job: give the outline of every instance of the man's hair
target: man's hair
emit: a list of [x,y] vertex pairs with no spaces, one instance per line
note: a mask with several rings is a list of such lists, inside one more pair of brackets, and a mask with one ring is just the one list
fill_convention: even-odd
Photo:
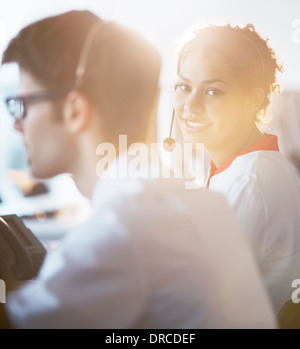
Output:
[[157,95],[161,65],[161,58],[155,47],[132,31],[113,22],[105,22],[89,11],[71,11],[59,15],[46,18],[33,23],[25,27],[10,42],[2,57],[2,63],[17,62],[21,68],[29,73],[47,89],[62,89],[74,87],[76,70],[83,46],[88,35],[96,23],[103,23],[97,31],[88,53],[83,81],[78,89],[86,96],[101,116],[101,135],[105,141],[116,143],[120,134],[128,134],[128,144],[139,141],[144,141],[147,134],[150,114]]

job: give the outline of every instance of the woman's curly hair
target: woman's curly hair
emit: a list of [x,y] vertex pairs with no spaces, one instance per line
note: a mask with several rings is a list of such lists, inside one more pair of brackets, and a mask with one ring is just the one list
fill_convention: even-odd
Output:
[[278,63],[274,51],[269,45],[269,39],[263,39],[257,32],[252,24],[248,24],[244,27],[228,25],[209,25],[195,30],[192,39],[185,43],[179,54],[177,65],[177,74],[179,74],[183,63],[190,51],[196,49],[203,44],[203,39],[209,41],[207,49],[211,52],[219,52],[234,74],[245,88],[260,87],[265,91],[265,99],[258,111],[258,115],[265,116],[267,107],[270,103],[270,96],[275,91],[280,92],[280,88],[276,80],[277,72],[282,72],[282,65]]

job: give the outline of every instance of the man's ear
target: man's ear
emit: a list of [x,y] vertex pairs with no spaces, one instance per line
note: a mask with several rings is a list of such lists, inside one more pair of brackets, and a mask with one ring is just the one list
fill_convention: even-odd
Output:
[[248,96],[246,106],[247,110],[252,114],[252,113],[256,115],[261,108],[265,99],[266,94],[263,88],[259,87],[254,87],[256,88],[252,88],[248,94]]
[[84,95],[77,91],[72,91],[68,93],[65,102],[63,112],[63,116],[64,122],[67,128],[71,134],[77,134],[81,132],[86,128],[90,121],[91,113],[91,107],[89,102]]

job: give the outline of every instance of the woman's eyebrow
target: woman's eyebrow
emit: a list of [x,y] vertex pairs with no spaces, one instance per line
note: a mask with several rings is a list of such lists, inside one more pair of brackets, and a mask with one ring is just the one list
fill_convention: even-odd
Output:
[[221,79],[208,79],[210,80],[205,80],[201,82],[204,83],[213,83],[218,82],[223,83],[227,85],[229,84],[225,81]]
[[[223,83],[227,85],[230,85],[227,82],[221,79],[216,78],[214,79],[203,80],[201,83],[203,84],[214,83],[218,82]],[[192,81],[190,80],[189,79],[185,77],[180,74],[179,73],[178,77],[183,80],[190,83]]]
[[189,79],[185,77],[180,74],[179,73],[178,77],[183,80],[187,82],[191,82]]

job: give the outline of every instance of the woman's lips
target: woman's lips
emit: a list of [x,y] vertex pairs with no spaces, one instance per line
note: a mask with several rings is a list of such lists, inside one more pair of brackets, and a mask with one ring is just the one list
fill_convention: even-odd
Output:
[[186,131],[193,133],[198,133],[205,130],[206,129],[210,126],[211,126],[211,123],[206,122],[202,122],[194,120],[188,119],[183,119],[184,123],[184,127]]

